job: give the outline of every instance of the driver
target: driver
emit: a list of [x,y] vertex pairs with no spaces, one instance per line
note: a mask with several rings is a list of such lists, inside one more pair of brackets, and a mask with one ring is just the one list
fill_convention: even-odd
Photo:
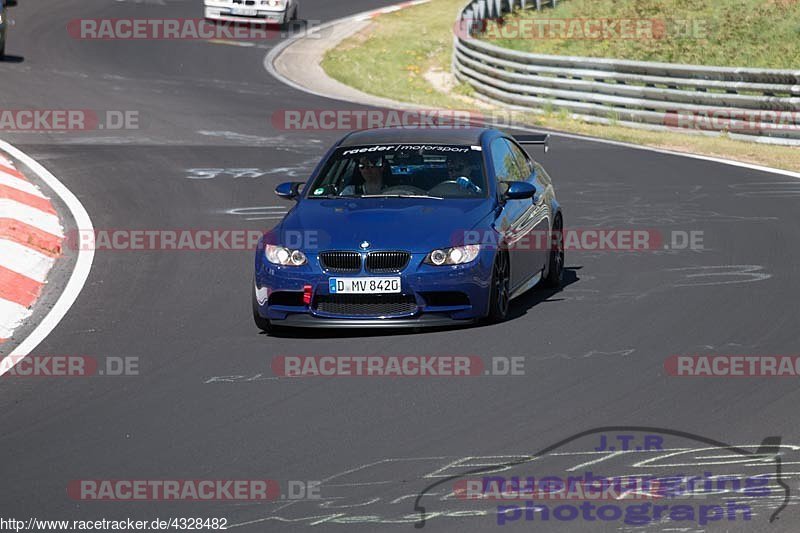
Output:
[[447,163],[450,180],[455,181],[460,177],[465,177],[469,179],[472,171],[471,165],[470,165],[464,160],[460,158],[449,158]]
[[466,189],[478,193],[482,192],[479,186],[476,185],[472,180],[473,166],[466,160],[462,158],[448,158],[447,164],[448,168],[449,179],[457,183],[462,189]]
[[351,195],[360,194],[364,195],[379,194],[383,189],[385,185],[384,180],[385,160],[381,155],[373,154],[369,154],[359,158],[358,165],[358,170],[363,180],[362,182],[356,182],[346,186],[339,195]]

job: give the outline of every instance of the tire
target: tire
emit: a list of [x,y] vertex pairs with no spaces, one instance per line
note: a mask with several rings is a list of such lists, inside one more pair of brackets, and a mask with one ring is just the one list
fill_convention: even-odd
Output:
[[507,319],[510,300],[510,266],[508,254],[504,252],[498,252],[495,258],[493,265],[491,288],[491,294],[489,304],[489,311],[486,318],[487,323],[499,323]]
[[252,288],[252,305],[253,317],[256,327],[262,331],[269,333],[272,329],[270,321],[260,316],[258,309],[259,308],[258,303],[256,297],[254,284],[250,286],[254,288]]
[[[564,250],[563,235],[558,234],[558,238],[553,240],[549,257],[548,272],[546,277],[543,281],[543,286],[549,288],[560,288],[562,284],[562,279],[564,264]],[[559,213],[553,225],[553,232],[563,232],[563,219]]]
[[280,29],[283,31],[294,30],[296,26],[296,23],[298,15],[298,9],[299,8],[295,7],[292,12],[290,16],[288,12],[282,24],[280,24]]

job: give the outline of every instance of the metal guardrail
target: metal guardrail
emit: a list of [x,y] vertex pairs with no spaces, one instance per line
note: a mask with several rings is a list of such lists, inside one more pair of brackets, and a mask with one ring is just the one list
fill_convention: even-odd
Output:
[[[636,127],[699,131],[710,135],[725,131],[733,138],[780,144],[800,144],[800,71],[768,69],[722,67],[527,53],[500,47],[476,38],[475,33],[486,19],[496,19],[518,7],[542,7],[543,1],[529,2],[522,0],[472,0],[461,10],[454,37],[453,72],[459,80],[468,84],[484,99],[530,110],[563,109],[584,120],[608,123],[615,122]],[[555,6],[554,0],[545,3]]]

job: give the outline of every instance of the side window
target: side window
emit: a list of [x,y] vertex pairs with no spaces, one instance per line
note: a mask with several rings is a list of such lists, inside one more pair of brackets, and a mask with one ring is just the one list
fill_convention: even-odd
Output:
[[520,147],[513,142],[507,141],[515,162],[518,168],[519,181],[526,181],[530,176],[533,170],[533,168],[528,157]]
[[550,177],[540,163],[535,162],[534,167],[540,182],[547,186],[552,185],[552,181]]
[[354,175],[354,171],[356,167],[354,160],[348,159],[337,161],[324,172],[324,178],[318,182],[318,188],[324,188],[327,194],[339,192],[346,186],[352,184]]
[[503,181],[519,181],[520,177],[520,169],[516,162],[513,154],[510,149],[508,144],[505,139],[499,138],[493,141],[491,145],[492,158],[492,162],[496,178],[498,182]]

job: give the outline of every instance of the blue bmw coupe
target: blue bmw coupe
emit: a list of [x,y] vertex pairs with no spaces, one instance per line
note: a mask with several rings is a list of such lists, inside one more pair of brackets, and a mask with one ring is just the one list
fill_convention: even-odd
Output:
[[262,237],[256,251],[252,304],[255,323],[264,332],[275,326],[324,327],[413,327],[459,325],[479,321],[500,322],[507,317],[510,300],[537,285],[560,286],[564,260],[562,240],[563,219],[551,179],[541,165],[527,154],[520,144],[547,144],[547,135],[511,136],[489,128],[441,128],[419,129],[386,128],[357,131],[345,136],[329,150],[306,183],[283,183],[276,188],[276,195],[297,202],[280,223]]

